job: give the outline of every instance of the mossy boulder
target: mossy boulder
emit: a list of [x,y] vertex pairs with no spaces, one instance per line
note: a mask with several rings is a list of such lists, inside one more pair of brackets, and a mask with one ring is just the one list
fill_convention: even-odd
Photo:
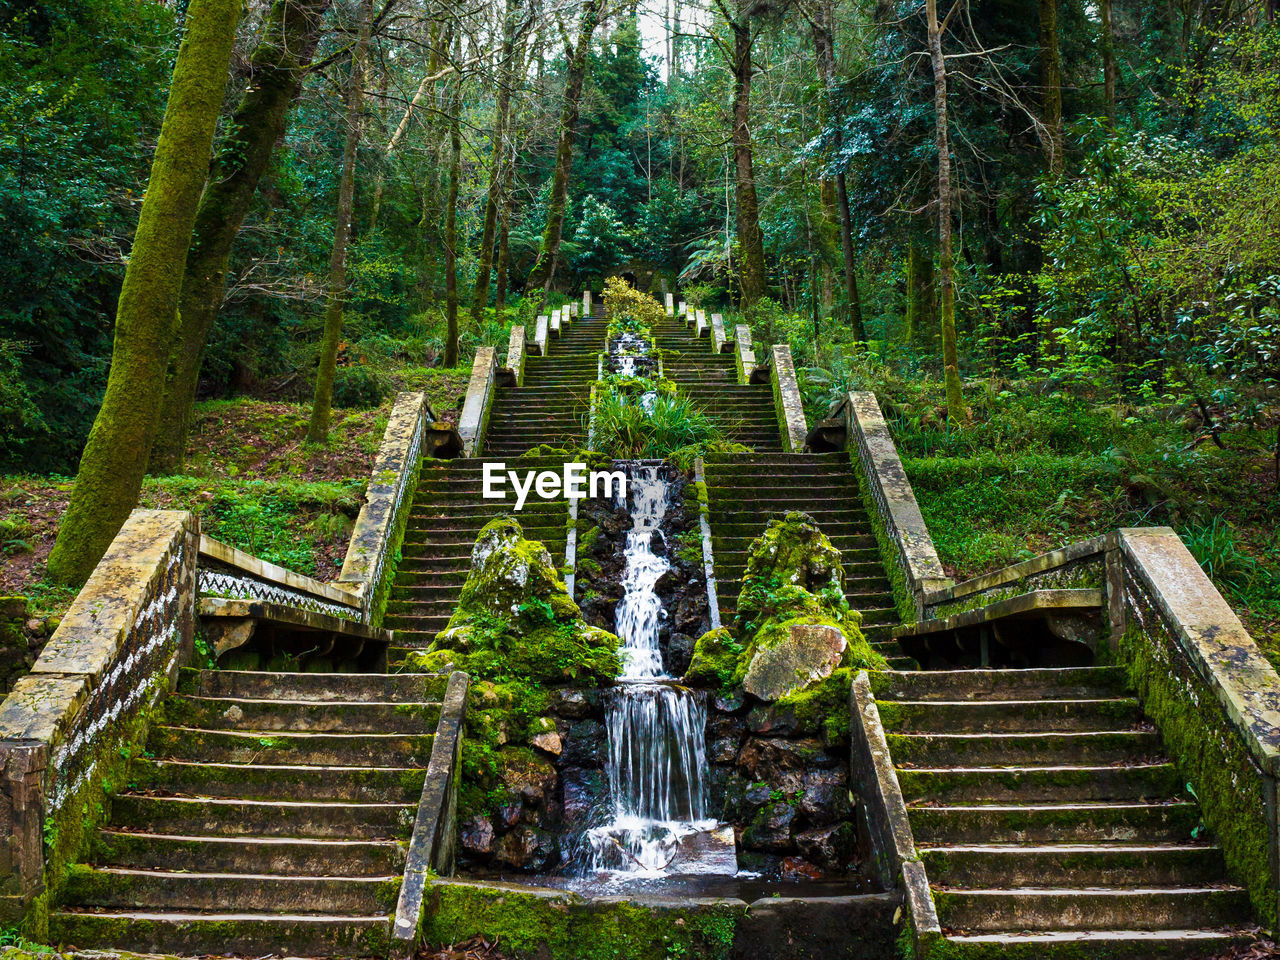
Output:
[[767,702],[790,697],[848,667],[883,669],[886,661],[869,646],[860,629],[861,615],[850,609],[844,595],[844,576],[840,553],[809,515],[791,511],[783,517],[770,520],[764,532],[751,545],[733,630],[722,629],[705,634],[697,643],[685,682],[727,689],[741,687],[756,698]]

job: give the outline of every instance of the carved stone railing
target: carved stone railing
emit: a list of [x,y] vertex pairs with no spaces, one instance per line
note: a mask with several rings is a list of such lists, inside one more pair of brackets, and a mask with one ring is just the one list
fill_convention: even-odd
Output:
[[[496,352],[492,346],[481,346],[477,350],[470,379],[459,419],[458,431],[462,441],[464,456],[473,457],[477,455],[482,444],[495,392]],[[543,341],[543,353],[545,353],[545,317],[539,317],[539,328]]]
[[[171,687],[192,646],[199,524],[193,514],[181,511],[134,510],[66,614],[30,673],[18,680],[0,708],[0,921],[21,919],[38,895],[85,852],[109,783],[119,783],[128,757],[145,741],[151,708]],[[42,936],[43,916],[28,917],[28,936]]]
[[521,325],[516,325],[512,328],[509,340],[506,365],[513,375],[516,386],[523,386],[523,381],[526,363],[525,338],[525,327]]
[[406,862],[392,926],[392,938],[395,957],[406,958],[414,956],[421,924],[426,890],[431,874],[446,875],[453,873],[457,793],[467,696],[470,679],[466,673],[455,671],[450,675],[407,853]]
[[348,620],[363,621],[364,615],[359,592],[345,585],[325,583],[268,562],[202,534],[199,543],[199,560],[197,574],[197,591],[199,596],[241,599],[254,599]]
[[781,432],[783,451],[791,453],[803,453],[808,430],[801,396],[789,346],[785,344],[777,344],[772,347],[772,366],[771,378],[776,412]]
[[712,313],[710,317],[712,344],[712,352],[718,354],[724,352],[731,342],[727,339],[723,316],[718,313]]
[[746,384],[750,382],[750,377],[756,367],[756,360],[753,348],[751,331],[748,325],[738,324],[735,329],[735,363],[739,384]]
[[844,405],[850,449],[858,468],[865,501],[872,510],[872,524],[903,621],[910,623],[924,616],[924,593],[951,587],[952,582],[945,573],[877,401],[873,392],[850,392]]
[[548,339],[549,317],[545,314],[539,314],[536,320],[535,332],[532,346],[539,356],[547,356],[548,344]]

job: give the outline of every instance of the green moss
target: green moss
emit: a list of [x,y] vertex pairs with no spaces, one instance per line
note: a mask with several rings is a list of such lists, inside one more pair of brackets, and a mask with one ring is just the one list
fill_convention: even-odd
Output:
[[727,689],[731,687],[735,676],[739,674],[739,661],[744,651],[744,647],[735,641],[732,630],[722,627],[703,634],[696,642],[690,664],[685,676],[685,682],[694,685]]
[[1119,658],[1127,668],[1148,716],[1156,723],[1169,753],[1194,790],[1206,824],[1219,842],[1230,874],[1248,893],[1261,922],[1274,931],[1280,923],[1269,860],[1269,824],[1263,777],[1234,728],[1228,723],[1215,697],[1189,669],[1180,669],[1183,655],[1165,635],[1146,635],[1132,619],[1119,644]]
[[476,934],[497,937],[500,949],[516,957],[536,957],[551,960],[615,960],[620,957],[647,960],[688,957],[723,960],[731,955],[738,922],[745,917],[747,908],[743,904],[721,903],[694,908],[649,906],[614,900],[590,900],[571,894],[505,887],[442,883],[431,886],[421,937],[429,947],[454,943]]
[[867,512],[877,544],[882,566],[891,585],[891,589],[900,618],[904,624],[913,624],[916,620],[915,599],[908,585],[905,573],[902,569],[897,549],[887,530],[870,490],[866,475],[855,448],[851,448],[850,459],[853,471],[858,480],[862,501],[867,507]]
[[847,667],[842,667],[823,680],[779,699],[775,705],[775,709],[789,712],[796,720],[798,728],[803,732],[821,732],[828,744],[847,742],[850,733],[849,706],[852,671]]

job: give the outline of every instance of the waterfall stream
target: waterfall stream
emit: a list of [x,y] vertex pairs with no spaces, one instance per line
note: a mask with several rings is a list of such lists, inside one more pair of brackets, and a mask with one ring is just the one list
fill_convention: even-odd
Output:
[[665,671],[658,637],[665,612],[654,587],[670,566],[663,553],[654,551],[655,541],[661,542],[663,521],[669,505],[670,486],[658,464],[636,463],[623,465],[628,474],[627,497],[632,526],[626,538],[624,592],[615,614],[617,633],[622,641],[623,669],[607,706],[608,774],[612,820],[587,832],[587,871],[652,876],[699,873],[732,874],[736,869],[732,833],[708,818],[705,735],[706,709],[704,697],[676,683]]

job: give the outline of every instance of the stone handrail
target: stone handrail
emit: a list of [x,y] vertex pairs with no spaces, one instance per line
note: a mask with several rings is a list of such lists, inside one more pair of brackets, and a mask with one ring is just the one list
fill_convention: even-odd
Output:
[[466,703],[470,679],[466,673],[456,670],[449,677],[407,854],[405,867],[392,927],[392,940],[398,956],[407,958],[414,955],[422,916],[426,888],[431,871],[444,876],[453,871],[457,790],[457,774],[460,766]]
[[[496,365],[496,352],[493,346],[479,346],[477,350],[469,383],[460,417],[458,430],[463,444],[463,456],[475,457],[480,450],[494,394]],[[539,331],[544,338],[543,342],[545,355],[545,317],[539,317]]]
[[55,876],[84,853],[96,818],[86,814],[104,800],[104,782],[120,782],[128,756],[146,740],[148,712],[175,681],[178,668],[191,652],[194,625],[195,583],[199,545],[198,520],[186,511],[134,510],[74,601],[30,673],[17,681],[0,710],[0,921],[18,920],[44,888],[46,876]]
[[[420,472],[422,447],[427,430],[434,417],[424,393],[403,393],[397,397],[375,460],[364,503],[356,520],[337,585],[353,592],[359,597],[364,623],[375,626],[380,624],[392,578],[390,569],[399,550],[408,516],[408,506]],[[481,348],[490,350],[490,380],[493,374],[492,348]]]
[[1100,536],[1053,550],[1031,559],[1013,564],[957,584],[947,585],[924,593],[921,598],[922,619],[938,619],[1025,593],[1032,590],[1094,588],[1103,588],[1106,580],[1106,539]]
[[668,292],[665,296],[665,309],[667,317],[673,317],[675,314],[675,306],[674,295]]
[[516,325],[512,328],[509,340],[506,365],[513,375],[517,386],[522,386],[525,369],[525,327],[521,325]]
[[712,343],[712,352],[718,354],[724,352],[729,345],[725,330],[724,320],[722,315],[718,313],[714,313],[710,315]]
[[737,324],[735,330],[735,363],[739,384],[746,384],[750,382],[750,377],[756,366],[756,360],[753,348],[750,327],[744,324]]
[[546,356],[548,348],[548,333],[549,317],[545,314],[539,314],[537,317],[533,343],[533,347],[540,356]]
[[789,346],[785,344],[777,344],[772,347],[772,367],[771,378],[776,412],[781,431],[782,446],[785,453],[803,453],[808,432],[801,396]]
[[695,488],[698,492],[699,508],[699,524],[702,544],[703,566],[711,630],[719,629],[722,625],[719,608],[714,563],[714,548],[709,516],[710,508],[706,493],[705,461],[700,456],[695,459]]
[[584,290],[582,297],[582,315],[584,318],[592,316],[592,305],[593,295],[590,290]]
[[945,573],[874,394],[866,391],[850,392],[844,407],[851,450],[856,456],[867,502],[874,507],[873,524],[904,622],[912,622],[923,617],[925,594],[952,586],[952,582]]
[[924,867],[917,852],[905,802],[890,753],[867,672],[863,669],[854,677],[850,694],[851,743],[850,772],[866,815],[866,827],[871,840],[874,868],[883,887],[892,890],[901,884],[905,908],[914,937],[914,957],[924,957],[943,937]]
[[258,600],[291,606],[344,619],[364,620],[360,590],[338,583],[326,583],[262,560],[246,552],[201,534],[199,542],[199,560],[197,574],[197,592],[199,596]]
[[703,309],[699,308],[693,311],[694,321],[695,336],[700,339],[709,335],[710,329],[706,313]]
[[550,335],[559,338],[562,332],[562,323],[564,315],[567,313],[567,307],[557,307],[552,312],[549,319],[549,327]]

